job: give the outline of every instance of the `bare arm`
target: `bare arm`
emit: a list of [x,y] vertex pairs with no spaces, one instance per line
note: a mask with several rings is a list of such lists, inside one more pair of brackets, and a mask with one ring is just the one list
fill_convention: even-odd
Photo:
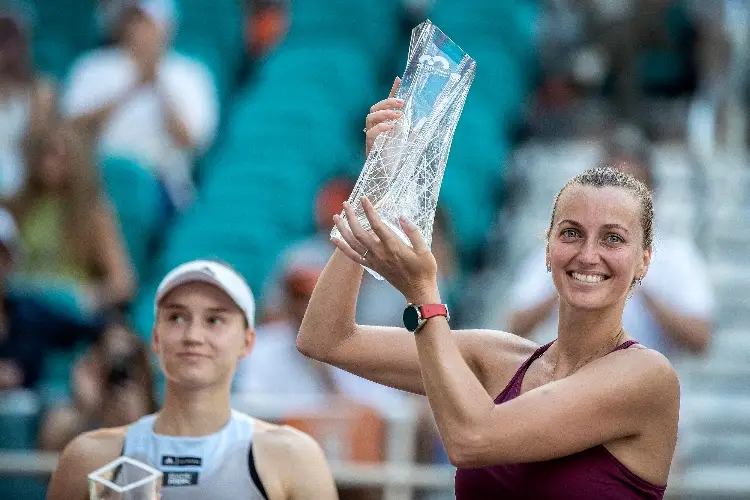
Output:
[[688,316],[680,313],[670,308],[644,291],[643,295],[648,308],[652,313],[668,337],[677,344],[688,348],[695,354],[701,354],[705,352],[709,345],[711,327],[710,322],[702,318]]
[[[321,275],[313,293],[297,337],[297,348],[305,355],[333,365],[365,378],[381,384],[418,394],[425,394],[414,335],[403,328],[357,325],[355,321],[356,302],[363,271],[361,266],[353,262],[340,251],[336,250]],[[519,337],[503,332],[471,330],[453,332],[460,353],[473,372],[488,388],[497,386],[498,380],[509,380],[524,357],[533,351],[534,344]]]
[[126,102],[139,90],[139,86],[135,85],[123,94],[111,100],[95,110],[71,117],[72,125],[80,130],[86,130],[94,134],[98,134],[103,123],[109,119],[113,112]]
[[[677,418],[679,409],[679,388],[676,375],[667,361],[655,351],[636,349],[610,354],[606,360],[599,359],[570,376],[532,390],[502,405],[495,405],[492,398],[471,374],[451,338],[447,322],[441,317],[427,323],[416,340],[430,404],[451,462],[458,467],[477,467],[507,463],[537,462],[566,456],[597,445],[628,437],[640,436],[646,427],[656,422],[676,439]],[[656,481],[664,480],[668,472],[669,460],[651,466]],[[565,432],[560,431],[560,422],[565,422]]]
[[121,232],[110,210],[106,203],[100,203],[98,208],[95,212],[92,222],[95,226],[98,244],[98,259],[104,275],[99,296],[101,301],[101,305],[110,305],[120,303],[130,299],[135,288],[135,278],[133,269],[122,240]]
[[125,428],[105,429],[83,434],[74,439],[65,449],[59,458],[56,470],[53,474],[47,492],[47,500],[89,500],[88,481],[88,474],[108,464],[119,456],[124,438]]
[[196,146],[194,141],[184,121],[179,115],[177,111],[170,101],[168,97],[162,89],[157,84],[156,90],[162,106],[163,117],[170,135],[177,145],[186,150],[193,150]]
[[56,99],[56,95],[54,86],[49,81],[41,80],[35,83],[32,105],[32,112],[29,123],[27,133],[29,137],[34,138],[41,136],[47,129],[55,117]]

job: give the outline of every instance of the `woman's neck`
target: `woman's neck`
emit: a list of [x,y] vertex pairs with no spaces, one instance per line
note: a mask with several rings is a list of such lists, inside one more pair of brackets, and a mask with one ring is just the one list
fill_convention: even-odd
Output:
[[622,328],[622,308],[615,307],[599,310],[580,310],[561,302],[560,308],[557,340],[550,349],[552,358],[556,360],[555,365],[555,373],[562,376],[566,376],[571,374],[587,363],[609,352],[619,345],[627,335]]
[[217,389],[209,388],[198,390],[173,387],[168,382],[163,408],[160,410],[154,425],[154,433],[172,436],[185,436],[198,437],[213,434],[221,430],[227,423],[231,416],[230,392],[228,388]]

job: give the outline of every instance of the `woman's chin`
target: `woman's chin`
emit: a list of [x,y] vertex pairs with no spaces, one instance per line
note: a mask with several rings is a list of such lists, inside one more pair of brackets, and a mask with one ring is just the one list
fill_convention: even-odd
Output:
[[571,308],[586,311],[592,311],[604,309],[612,305],[612,301],[605,297],[604,294],[589,292],[582,293],[578,292],[566,294],[565,301]]

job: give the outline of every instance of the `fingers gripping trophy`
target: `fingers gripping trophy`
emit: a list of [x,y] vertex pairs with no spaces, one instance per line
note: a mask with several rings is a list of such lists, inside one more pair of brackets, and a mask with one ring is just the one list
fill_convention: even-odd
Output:
[[[476,63],[471,57],[428,20],[417,26],[412,33],[406,68],[399,84],[395,83],[392,97],[403,100],[402,113],[389,129],[377,137],[349,200],[357,219],[365,230],[371,229],[361,201],[364,196],[370,201],[385,225],[389,228],[406,244],[411,245],[399,222],[401,217],[408,219],[417,227],[428,246],[431,244],[433,225],[440,187],[453,136],[475,73]],[[363,259],[364,267],[378,279],[384,279],[367,266]],[[339,231],[335,226],[331,234],[332,238],[341,238]]]
[[160,496],[160,489],[162,482],[162,472],[144,463],[129,457],[123,456],[88,475],[90,500],[158,500]]

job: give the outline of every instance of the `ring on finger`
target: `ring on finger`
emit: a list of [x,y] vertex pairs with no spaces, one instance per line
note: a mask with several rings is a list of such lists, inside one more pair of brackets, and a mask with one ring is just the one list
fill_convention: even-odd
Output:
[[363,262],[366,261],[366,258],[369,251],[369,249],[366,249],[364,253],[361,255],[361,259]]

